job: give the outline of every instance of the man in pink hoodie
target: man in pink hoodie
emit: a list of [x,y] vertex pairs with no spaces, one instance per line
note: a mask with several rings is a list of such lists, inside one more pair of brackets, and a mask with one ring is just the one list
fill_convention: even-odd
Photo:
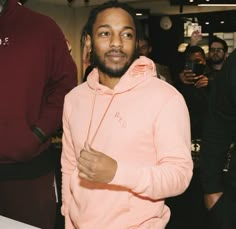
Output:
[[165,228],[170,216],[170,211],[164,202],[165,198],[183,193],[188,186],[192,175],[193,166],[190,151],[190,128],[188,111],[183,98],[171,85],[155,77],[155,65],[151,60],[145,57],[138,58],[137,53],[138,25],[134,11],[126,4],[115,2],[108,2],[92,10],[86,26],[87,35],[85,43],[91,51],[91,62],[95,67],[89,75],[87,81],[72,90],[65,98],[63,117],[63,147],[61,160],[63,177],[62,184],[62,212],[65,217],[66,229],[108,229],[120,229],[137,228],[148,229],[152,228],[159,229]]

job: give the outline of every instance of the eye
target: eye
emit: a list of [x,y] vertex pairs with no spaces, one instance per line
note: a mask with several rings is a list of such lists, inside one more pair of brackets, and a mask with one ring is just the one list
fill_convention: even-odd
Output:
[[127,39],[132,39],[134,37],[133,33],[129,32],[124,32],[120,35],[123,37]]
[[106,31],[103,31],[99,33],[99,36],[102,37],[106,37],[110,36],[110,32]]

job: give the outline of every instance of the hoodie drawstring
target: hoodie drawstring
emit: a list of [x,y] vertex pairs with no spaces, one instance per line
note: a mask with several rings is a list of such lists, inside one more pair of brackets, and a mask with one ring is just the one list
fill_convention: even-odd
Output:
[[87,143],[91,143],[89,144],[91,147],[99,130],[103,121],[104,120],[107,113],[115,96],[115,94],[113,94],[111,100],[110,100],[108,105],[104,112],[100,121],[98,125],[92,138],[91,137],[91,141],[89,141],[90,134],[91,130],[92,122],[94,112],[95,102],[96,104],[97,88],[95,91],[95,95],[94,95],[92,111],[89,125],[87,136],[85,144],[84,148],[85,146],[86,148]]

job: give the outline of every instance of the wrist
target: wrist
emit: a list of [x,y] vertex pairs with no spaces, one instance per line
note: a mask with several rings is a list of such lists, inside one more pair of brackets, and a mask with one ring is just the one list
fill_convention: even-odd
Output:
[[43,130],[38,127],[34,125],[30,127],[32,128],[31,129],[34,134],[38,137],[41,143],[42,143],[46,142],[48,138],[47,137]]

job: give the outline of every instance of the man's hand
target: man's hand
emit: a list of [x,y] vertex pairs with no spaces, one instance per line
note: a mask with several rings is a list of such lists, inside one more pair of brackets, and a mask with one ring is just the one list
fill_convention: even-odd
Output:
[[191,35],[190,42],[190,46],[194,46],[198,45],[198,44],[202,39],[202,34],[198,31],[193,31],[193,33]]
[[117,163],[115,160],[108,156],[91,148],[90,146],[87,146],[86,149],[81,150],[80,155],[78,162],[79,175],[80,177],[89,181],[103,183],[107,183],[111,182],[114,177],[116,173],[117,167]]
[[204,196],[204,200],[206,208],[209,210],[213,207],[220,198],[222,196],[223,192],[218,192],[220,193],[206,194]]
[[185,84],[194,84],[198,78],[197,78],[195,73],[192,72],[192,70],[183,70],[179,75],[181,81]]
[[208,77],[204,76],[205,75],[201,75],[196,77],[197,79],[196,83],[195,84],[196,89],[197,88],[206,87],[208,84]]
[[194,84],[195,87],[198,88],[204,87],[208,85],[208,77],[207,77],[203,75],[196,76],[196,74],[191,71],[193,70],[184,70],[179,74],[180,80],[183,82],[181,83],[188,84]]

